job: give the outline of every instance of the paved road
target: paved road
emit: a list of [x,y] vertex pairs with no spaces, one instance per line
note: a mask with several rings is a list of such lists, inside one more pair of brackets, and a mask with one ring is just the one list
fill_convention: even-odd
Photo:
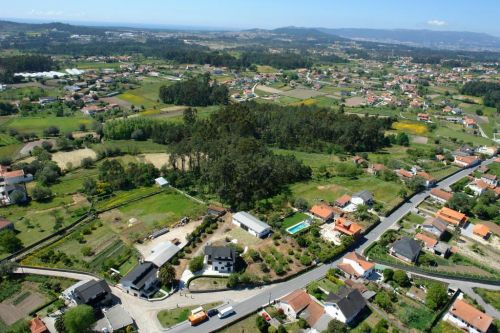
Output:
[[[341,259],[327,265],[323,265],[301,275],[286,282],[278,284],[268,289],[233,306],[236,314],[230,317],[221,320],[213,316],[209,321],[195,327],[190,327],[188,322],[169,330],[169,332],[198,333],[213,332],[255,311],[270,300],[278,299],[298,288],[303,288],[312,281],[324,277],[329,268],[335,267]],[[362,242],[358,244],[355,250],[361,253],[371,244],[379,238],[385,231],[391,227],[409,212],[416,207],[431,193],[429,189],[414,196],[382,221],[379,225],[366,235]],[[438,183],[435,187],[443,189],[448,187],[462,178],[471,174],[477,167],[463,170]],[[482,165],[487,165],[493,162],[494,158],[482,162]]]
[[91,280],[97,280],[97,278],[92,275],[81,273],[67,272],[55,270],[45,269],[19,267],[13,272],[20,274],[30,274],[37,275],[52,276],[66,278],[80,281]]

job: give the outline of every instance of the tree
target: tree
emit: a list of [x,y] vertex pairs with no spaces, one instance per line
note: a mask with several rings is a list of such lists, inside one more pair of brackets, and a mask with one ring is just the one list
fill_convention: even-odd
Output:
[[440,283],[432,283],[428,288],[426,298],[426,305],[430,308],[434,310],[441,308],[447,301],[448,299],[447,291],[444,285]]
[[64,323],[64,315],[61,315],[57,317],[54,324],[56,329],[58,333],[66,333],[66,329]]
[[376,304],[384,310],[388,312],[391,312],[393,307],[392,306],[392,302],[390,297],[387,292],[383,291],[377,293],[374,299],[374,303]]
[[260,333],[267,333],[270,325],[269,324],[261,315],[258,315],[256,318],[256,326]]
[[171,264],[167,263],[160,268],[158,278],[162,285],[168,286],[172,284],[175,280],[176,274],[175,269]]
[[68,333],[79,333],[90,332],[92,327],[96,320],[94,314],[93,307],[86,305],[78,305],[64,313],[64,325]]
[[389,332],[387,330],[389,326],[387,321],[385,319],[381,319],[375,326],[372,331],[371,333],[385,333]]
[[309,204],[305,199],[301,198],[296,198],[294,202],[294,207],[302,211],[306,211],[308,209],[309,205]]
[[278,328],[277,333],[287,333],[287,332],[286,328],[282,325],[279,325]]
[[347,326],[343,323],[335,319],[332,319],[328,324],[328,326],[326,332],[329,333],[346,333],[349,331],[348,330]]
[[81,166],[85,169],[90,169],[93,165],[94,162],[92,158],[88,157],[84,157],[81,162]]
[[32,192],[32,196],[35,201],[44,201],[52,197],[52,193],[51,189],[42,185],[38,184],[33,188]]
[[22,241],[18,238],[17,237],[14,231],[10,230],[5,230],[0,232],[0,246],[4,251],[9,253],[13,253],[19,250],[23,247]]
[[191,272],[197,272],[203,269],[203,264],[204,266],[203,260],[204,262],[204,257],[200,255],[201,256],[199,256],[192,258],[189,264],[189,268]]
[[1,282],[2,278],[10,276],[14,271],[16,267],[16,265],[14,262],[8,261],[4,261],[0,263],[0,280]]
[[452,209],[462,212],[466,214],[469,213],[474,205],[474,199],[468,196],[467,194],[458,192],[460,193],[454,193],[451,199],[448,201],[447,206]]
[[389,268],[385,268],[383,272],[384,282],[387,282],[392,280],[393,279],[394,271],[391,269]]
[[413,191],[414,192],[418,192],[422,191],[425,187],[425,181],[422,177],[416,176],[414,177],[413,177],[409,180],[406,183],[409,189]]
[[393,280],[401,287],[407,287],[410,285],[410,281],[406,273],[407,272],[405,272],[401,270],[396,270],[393,275]]
[[15,189],[17,190],[12,191],[9,196],[12,203],[15,204],[19,205],[24,203],[26,200],[26,196],[24,192],[24,191]]

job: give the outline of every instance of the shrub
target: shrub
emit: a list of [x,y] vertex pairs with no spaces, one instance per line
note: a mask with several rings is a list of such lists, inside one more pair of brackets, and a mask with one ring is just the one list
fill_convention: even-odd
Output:
[[189,267],[190,271],[195,272],[199,271],[203,269],[203,263],[204,257],[202,256],[197,256],[190,260]]

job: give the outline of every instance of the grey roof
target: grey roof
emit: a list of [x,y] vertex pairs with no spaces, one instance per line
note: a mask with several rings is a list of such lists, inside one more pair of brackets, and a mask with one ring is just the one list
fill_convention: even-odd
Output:
[[366,301],[360,292],[356,289],[352,289],[342,286],[337,293],[331,293],[327,296],[326,301],[328,303],[335,303],[339,308],[347,319],[356,316],[360,311],[364,309],[366,305]]
[[366,190],[363,190],[353,194],[352,197],[358,197],[362,199],[366,202],[368,201],[372,201],[373,199],[373,197],[372,193]]
[[135,286],[138,290],[142,289],[150,277],[158,275],[157,274],[158,269],[150,262],[139,263],[131,272],[129,272],[126,276],[121,279],[120,284],[130,284]]
[[442,242],[438,242],[434,247],[434,250],[444,254],[445,253],[446,253],[450,250],[450,246],[447,244]]
[[404,237],[400,239],[393,243],[392,247],[393,249],[397,254],[409,259],[412,261],[415,261],[419,254],[421,250],[421,246],[419,242],[413,239],[410,239],[406,237]]
[[131,316],[125,310],[121,305],[117,305],[112,307],[105,311],[104,310],[104,314],[110,325],[114,332],[115,331],[133,324],[134,322]]
[[261,221],[252,215],[246,212],[242,211],[233,215],[233,219],[237,220],[240,223],[244,225],[258,233],[260,233],[270,229],[270,226],[264,222]]
[[74,293],[78,300],[79,301],[86,304],[91,303],[101,298],[111,294],[111,290],[106,281],[102,280],[90,280],[85,283],[75,288]]
[[180,251],[180,248],[174,244],[168,241],[169,242],[164,242],[159,244],[153,248],[152,252],[145,260],[146,262],[150,262],[154,264],[158,268],[162,266],[176,254]]
[[433,226],[441,232],[442,232],[446,231],[447,227],[447,224],[439,219],[435,218],[430,222],[432,226]]
[[225,260],[229,260],[234,261],[236,257],[236,254],[234,249],[229,247],[221,246],[206,246],[204,250],[205,255],[209,256],[212,259]]

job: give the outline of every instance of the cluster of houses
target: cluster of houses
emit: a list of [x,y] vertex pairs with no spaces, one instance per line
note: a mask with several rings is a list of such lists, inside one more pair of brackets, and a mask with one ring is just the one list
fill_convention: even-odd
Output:
[[[98,332],[121,332],[130,327],[135,327],[134,319],[130,315],[120,303],[118,298],[112,293],[111,289],[105,280],[84,280],[76,283],[68,288],[62,293],[61,297],[65,302],[66,306],[69,308],[79,305],[87,305],[92,307],[97,320],[93,327],[93,331]],[[30,321],[30,329],[32,333],[48,333],[49,329],[43,319],[37,316]]]
[[18,170],[12,170],[8,167],[0,165],[0,206],[4,206],[12,204],[18,202],[25,202],[28,198],[26,187],[26,183],[33,181],[33,176],[30,174],[26,174],[22,169]]
[[[350,252],[345,255],[337,266],[343,274],[341,278],[342,284],[335,293],[329,292],[320,288],[327,296],[323,300],[319,300],[302,289],[295,290],[280,299],[275,303],[275,307],[282,310],[288,321],[293,321],[303,318],[311,328],[310,332],[322,332],[327,328],[328,322],[334,319],[349,325],[355,322],[362,314],[376,293],[367,289],[365,285],[367,281],[376,281],[382,267],[377,268],[376,265],[355,252]],[[463,330],[470,333],[487,333],[492,325],[493,318],[464,301],[462,292],[456,291],[458,295],[442,319]],[[418,249],[409,248],[408,257]]]
[[336,199],[333,206],[325,202],[321,202],[312,206],[309,212],[311,215],[319,219],[325,223],[321,228],[322,237],[337,244],[339,235],[345,235],[355,237],[360,236],[363,229],[363,227],[357,223],[351,218],[346,215],[355,211],[359,205],[370,205],[374,202],[373,195],[368,191],[364,190],[356,193],[351,196],[346,194]]

